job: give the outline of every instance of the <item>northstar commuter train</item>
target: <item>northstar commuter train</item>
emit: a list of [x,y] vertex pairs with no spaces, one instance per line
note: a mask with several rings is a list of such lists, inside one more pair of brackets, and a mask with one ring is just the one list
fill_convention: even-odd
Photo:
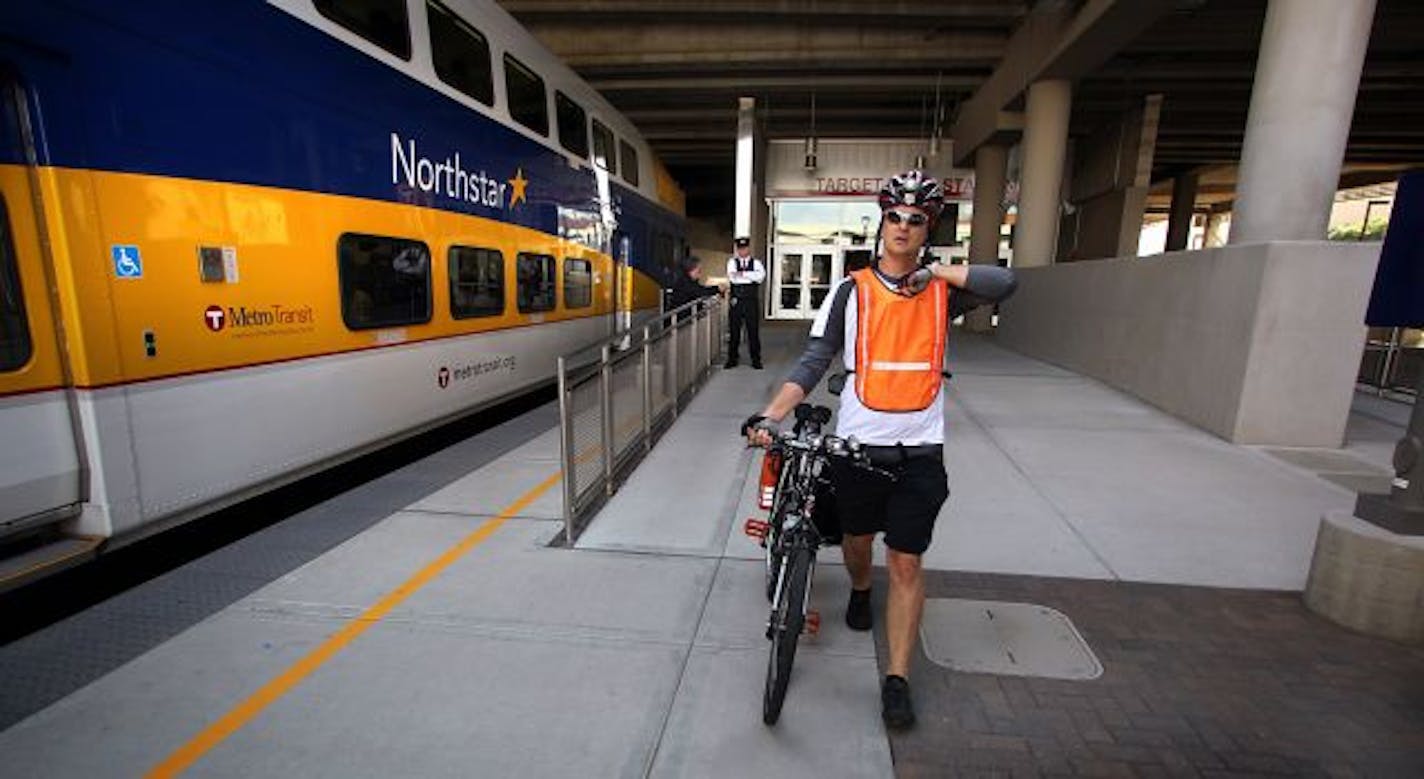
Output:
[[0,546],[48,527],[95,548],[119,544],[229,504],[551,381],[557,356],[614,336],[657,310],[660,287],[685,244],[682,194],[628,121],[492,2],[480,0],[215,0],[210,2],[49,0],[0,4],[0,521]]

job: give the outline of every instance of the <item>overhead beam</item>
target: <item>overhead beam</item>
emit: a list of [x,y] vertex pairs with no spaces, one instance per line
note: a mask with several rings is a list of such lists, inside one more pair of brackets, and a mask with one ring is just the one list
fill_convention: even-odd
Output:
[[1177,0],[1088,0],[1076,14],[1066,3],[1046,3],[1027,16],[1024,23],[1010,40],[1000,65],[972,98],[963,105],[958,119],[950,130],[956,164],[966,164],[977,147],[1003,130],[998,125],[1000,112],[1017,99],[1032,83],[1044,79],[1078,79],[1104,63],[1177,4]]
[[1006,35],[996,31],[969,31],[929,29],[914,24],[892,27],[826,26],[813,23],[775,24],[737,20],[715,25],[668,21],[630,26],[559,20],[532,25],[529,29],[568,66],[575,68],[626,65],[738,64],[834,61],[850,56],[859,59],[892,58],[900,63],[931,62],[950,70],[956,62],[980,63],[997,60],[1004,48]]
[[886,81],[890,77],[878,75],[842,75],[806,74],[766,76],[743,75],[674,77],[586,78],[589,84],[604,94],[627,92],[676,92],[689,93],[712,90],[747,92],[761,92],[769,90],[809,90],[845,92],[883,92],[892,87],[896,90],[924,89],[933,90],[937,83],[944,90],[960,91],[975,87],[982,82],[982,78],[963,76],[894,76],[892,81]]
[[920,19],[934,20],[947,24],[1000,25],[1011,26],[1027,12],[1028,2],[949,0],[880,0],[871,6],[862,0],[722,0],[711,4],[705,0],[501,0],[500,5],[525,24],[581,16],[604,19],[614,16],[624,19],[641,20],[665,18],[669,15],[687,16],[734,17],[754,14],[762,18],[860,18],[893,19],[899,22]]

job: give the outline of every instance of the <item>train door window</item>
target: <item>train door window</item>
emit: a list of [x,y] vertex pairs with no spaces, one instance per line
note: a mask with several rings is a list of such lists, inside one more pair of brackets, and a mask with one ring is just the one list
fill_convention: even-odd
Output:
[[18,275],[17,262],[11,234],[8,212],[4,199],[0,196],[0,371],[13,371],[25,365],[30,359],[32,347]]
[[596,119],[592,119],[593,160],[596,165],[605,169],[611,174],[617,174],[617,161],[615,155],[614,137],[611,131]]
[[566,308],[584,308],[592,305],[592,264],[589,260],[566,258],[564,266],[564,299]]
[[556,304],[556,289],[555,260],[553,256],[531,253],[519,253],[516,264],[518,309],[522,313],[531,313],[554,310]]
[[619,140],[619,146],[621,159],[620,164],[624,179],[630,184],[636,187],[639,183],[639,169],[638,156],[635,148],[625,140]]
[[504,313],[504,257],[498,250],[460,246],[453,246],[449,251],[450,304],[452,317],[456,319],[494,316]]
[[511,117],[522,125],[543,135],[548,135],[549,125],[545,85],[543,79],[507,53],[504,57],[507,101]]
[[314,0],[316,8],[322,15],[401,59],[409,60],[411,56],[411,41],[407,11],[406,0]]
[[583,108],[560,91],[555,92],[556,114],[560,144],[567,150],[581,158],[587,158],[589,149],[587,115]]
[[341,235],[338,244],[339,266],[343,321],[349,329],[357,330],[427,323],[432,318],[430,252],[425,243],[408,239],[350,233]]
[[482,34],[440,3],[427,0],[427,4],[432,53],[436,73],[442,81],[483,104],[493,106],[494,94],[489,44]]
[[667,272],[671,274],[674,270],[676,262],[673,237],[665,233],[656,232],[653,237],[653,260],[656,265],[661,267]]

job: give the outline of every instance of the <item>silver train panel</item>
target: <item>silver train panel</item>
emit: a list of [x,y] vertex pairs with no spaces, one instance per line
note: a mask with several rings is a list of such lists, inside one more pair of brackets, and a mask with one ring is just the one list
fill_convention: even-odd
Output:
[[553,378],[558,356],[606,338],[610,317],[601,316],[474,335],[136,385],[126,391],[136,471],[137,513],[111,510],[111,533],[120,536],[152,520],[206,504],[232,493],[395,437]]
[[0,399],[0,537],[12,530],[22,529],[22,520],[76,504],[79,500],[80,467],[64,392],[52,391]]

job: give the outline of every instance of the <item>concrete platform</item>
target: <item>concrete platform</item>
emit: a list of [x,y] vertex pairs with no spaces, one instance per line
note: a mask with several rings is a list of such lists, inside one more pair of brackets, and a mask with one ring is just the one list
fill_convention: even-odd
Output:
[[[156,629],[143,650],[16,714],[0,736],[6,776],[132,776],[169,762],[201,776],[917,776],[1063,773],[1178,774],[1263,770],[1404,775],[1424,762],[1424,707],[1396,682],[1424,678],[1424,652],[1350,634],[1304,613],[1299,601],[1320,513],[1351,505],[1354,497],[1311,458],[1229,445],[1101,384],[1000,349],[985,339],[956,335],[946,454],[952,492],[926,559],[933,597],[1042,603],[1070,617],[1105,667],[1100,679],[1068,682],[953,672],[918,656],[914,673],[921,725],[910,735],[888,738],[880,723],[877,689],[883,634],[852,633],[840,620],[848,583],[836,549],[823,550],[813,595],[823,631],[803,641],[782,720],[774,729],[761,725],[760,698],[766,656],[761,551],[739,528],[754,511],[755,454],[737,440],[735,427],[779,385],[805,329],[765,327],[767,369],[718,372],[571,550],[547,546],[559,530],[558,439],[546,423],[484,438],[343,495],[286,533],[315,557],[270,553],[258,534],[114,599],[115,603],[0,648],[0,690],[64,677],[109,642],[185,602],[201,577],[225,576],[230,603],[179,628]],[[1322,723],[1368,722],[1373,731],[1353,758],[1294,713],[1291,728],[1271,726],[1267,699],[1293,711],[1320,711]],[[1346,450],[1367,477],[1390,430],[1388,409],[1368,408],[1353,428],[1363,435]],[[339,540],[334,522],[358,507],[380,506],[380,517]],[[1262,720],[1229,713],[1245,701]],[[1302,636],[1312,651],[1289,651]]]

